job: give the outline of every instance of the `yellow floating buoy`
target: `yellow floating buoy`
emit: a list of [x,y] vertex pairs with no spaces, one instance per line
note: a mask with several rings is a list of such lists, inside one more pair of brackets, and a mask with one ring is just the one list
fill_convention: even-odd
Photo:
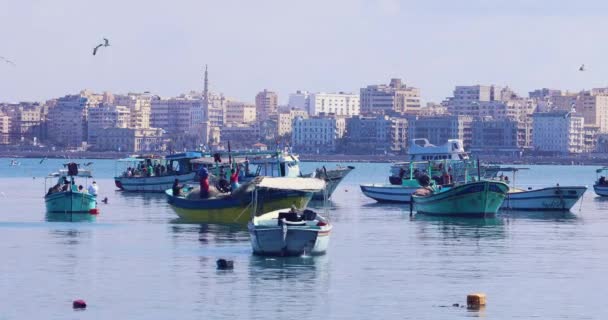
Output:
[[478,309],[486,305],[486,295],[483,293],[475,293],[467,295],[467,307],[473,309]]

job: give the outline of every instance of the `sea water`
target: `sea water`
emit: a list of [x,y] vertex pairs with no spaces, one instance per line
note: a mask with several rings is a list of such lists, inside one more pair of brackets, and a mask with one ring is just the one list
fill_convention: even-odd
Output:
[[[604,319],[608,317],[608,306],[605,301],[608,290],[608,200],[596,196],[591,188],[597,166],[533,166],[517,175],[515,183],[523,188],[556,185],[586,185],[590,187],[583,199],[570,213],[543,213],[503,212],[494,218],[474,219],[409,216],[408,205],[377,203],[360,192],[359,183],[386,183],[390,164],[359,163],[336,190],[330,202],[329,216],[334,225],[328,253],[321,257],[273,258],[252,256],[246,226],[181,224],[162,194],[132,194],[116,191],[113,181],[114,162],[110,160],[89,160],[96,180],[100,187],[100,198],[108,197],[108,204],[99,203],[100,213],[96,220],[79,222],[49,221],[44,209],[45,175],[59,168],[65,160],[20,159],[21,166],[9,166],[10,158],[0,160],[0,319],[459,319],[473,317],[493,319]],[[475,292],[486,293],[488,304],[481,312],[451,306],[465,303],[466,295]],[[216,271],[216,261],[219,257],[234,260],[234,270]],[[73,299],[84,299],[89,306],[83,311],[74,311],[70,305]],[[302,163],[303,170],[309,172],[322,163]]]

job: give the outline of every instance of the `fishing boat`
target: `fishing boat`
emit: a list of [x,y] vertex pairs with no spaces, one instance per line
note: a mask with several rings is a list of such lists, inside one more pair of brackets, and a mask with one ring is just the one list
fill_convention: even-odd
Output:
[[354,166],[343,166],[337,165],[336,168],[328,169],[324,166],[316,169],[314,173],[307,175],[309,176],[324,180],[326,184],[326,190],[317,192],[313,195],[313,200],[323,200],[326,192],[329,199],[333,193],[341,182],[354,168]]
[[503,182],[490,180],[482,180],[480,181],[470,182],[450,187],[444,187],[433,190],[427,195],[417,195],[416,193],[412,195],[413,208],[419,214],[472,217],[479,217],[492,216],[498,211],[504,200],[508,191],[508,185]]
[[[337,166],[331,169],[325,167],[317,168],[314,172],[306,174],[301,171],[299,158],[297,155],[287,151],[232,151],[228,152],[219,152],[204,154],[201,158],[190,160],[194,166],[192,170],[197,171],[200,167],[205,166],[209,171],[218,175],[222,172],[227,173],[230,168],[230,163],[234,165],[238,165],[240,169],[239,182],[246,182],[258,176],[281,177],[315,177],[324,180],[327,184],[328,197],[330,198],[332,194],[340,183],[354,168],[353,166]],[[322,200],[325,195],[321,192],[314,194],[313,198],[317,200]],[[228,158],[228,162],[222,161]]]
[[84,186],[77,186],[75,177],[85,178],[85,187],[89,180],[87,179],[92,178],[91,170],[79,169],[77,163],[66,163],[67,169],[62,169],[47,176],[45,180],[45,191],[49,180],[56,180],[55,184],[49,188],[44,198],[46,207],[47,214],[58,214],[62,215],[69,214],[89,214],[94,215],[98,214],[96,194],[88,192]]
[[[457,182],[462,182],[465,180],[463,168],[459,165],[469,162],[470,158],[468,154],[464,149],[462,140],[456,139],[448,139],[445,144],[438,146],[432,144],[426,139],[422,138],[412,139],[408,151],[408,161],[402,162],[397,162],[392,165],[390,171],[389,182],[394,185],[401,185],[403,172],[406,176],[410,174],[411,169],[411,163],[429,162],[439,164],[449,162],[453,170],[452,176],[452,181]],[[488,179],[494,178],[497,173],[498,166],[493,166],[481,164],[480,169],[480,173],[483,178]],[[417,169],[415,166],[413,169]]]
[[194,180],[195,175],[190,160],[202,157],[200,152],[186,152],[184,153],[174,154],[163,157],[151,155],[139,155],[117,160],[116,173],[114,180],[116,187],[123,191],[134,192],[163,192],[171,187],[175,179],[185,182]]
[[389,184],[361,184],[360,187],[363,194],[379,202],[409,203],[411,200],[411,195],[422,186],[418,182],[419,175],[426,175],[430,177],[431,186],[448,186],[454,183],[463,183],[471,180],[473,172],[481,175],[484,170],[479,161],[465,160],[447,160],[422,161],[413,161],[407,162],[408,168],[401,167],[397,178],[401,184],[396,184],[394,180]]
[[266,201],[260,192],[267,192],[267,190],[275,190],[309,192],[319,192],[325,189],[325,182],[319,179],[309,178],[301,178],[285,180],[278,178],[263,179],[255,188],[253,196],[254,204],[251,213],[251,220],[248,224],[252,249],[255,255],[282,256],[320,255],[325,253],[328,247],[332,226],[327,219],[311,209],[299,210],[296,207],[270,210],[266,205]]
[[596,194],[600,196],[608,196],[608,181],[606,178],[606,176],[608,172],[608,167],[603,167],[596,170],[596,176],[597,174],[596,180],[593,187]]
[[[569,211],[583,196],[588,187],[583,186],[561,186],[558,184],[555,186],[536,189],[528,188],[527,190],[516,188],[515,185],[516,173],[527,168],[501,168],[502,172],[512,173],[511,185],[501,209],[528,210],[537,211]],[[501,174],[500,178],[504,181],[508,183],[509,179]]]
[[[179,195],[174,195],[172,188],[165,191],[168,203],[179,217],[185,222],[200,223],[239,224],[246,224],[249,220],[248,210],[252,202],[252,196],[255,186],[266,179],[278,179],[287,183],[294,179],[304,179],[302,178],[281,178],[259,177],[242,184],[237,190],[230,192],[220,192],[217,190],[213,190],[208,198],[200,198],[200,187],[185,186]],[[260,196],[264,198],[265,203],[268,210],[274,210],[286,207],[294,206],[299,209],[304,208],[312,198],[313,192],[306,190],[305,191],[299,190],[269,189],[264,192],[260,192]]]

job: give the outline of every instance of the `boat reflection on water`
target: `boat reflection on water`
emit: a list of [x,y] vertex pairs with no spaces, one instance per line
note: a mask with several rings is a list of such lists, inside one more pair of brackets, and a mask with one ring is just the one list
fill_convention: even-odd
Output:
[[45,216],[45,220],[49,222],[91,222],[96,220],[97,215],[88,213],[51,213],[47,212]]
[[128,201],[126,205],[130,205],[134,207],[142,206],[159,205],[164,206],[166,203],[166,196],[162,193],[146,193],[128,192],[124,192],[119,190],[115,190],[115,196],[123,198]]
[[499,216],[507,220],[507,224],[508,223],[513,220],[525,219],[528,220],[539,220],[556,221],[573,222],[580,218],[572,212],[568,211],[565,212],[561,211],[537,211],[515,210],[499,210]]
[[199,225],[193,224],[174,224],[170,226],[174,239],[186,239],[197,240],[203,244],[209,244],[246,242],[249,241],[247,227],[243,225],[237,224],[221,225],[223,224],[203,224]]
[[428,234],[431,237],[430,233],[438,230],[443,238],[459,240],[468,238],[473,239],[487,238],[488,239],[500,239],[505,237],[504,219],[498,216],[481,218],[461,217],[435,216],[431,215],[416,214],[410,219],[421,227],[420,231],[423,236]]

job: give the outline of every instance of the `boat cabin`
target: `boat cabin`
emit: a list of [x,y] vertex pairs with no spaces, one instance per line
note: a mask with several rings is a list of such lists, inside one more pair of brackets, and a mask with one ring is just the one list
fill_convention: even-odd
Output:
[[448,160],[466,160],[470,158],[464,150],[463,143],[460,139],[448,139],[445,144],[438,146],[431,144],[426,138],[420,138],[416,139],[412,139],[410,146],[408,150],[409,160],[414,161]]

